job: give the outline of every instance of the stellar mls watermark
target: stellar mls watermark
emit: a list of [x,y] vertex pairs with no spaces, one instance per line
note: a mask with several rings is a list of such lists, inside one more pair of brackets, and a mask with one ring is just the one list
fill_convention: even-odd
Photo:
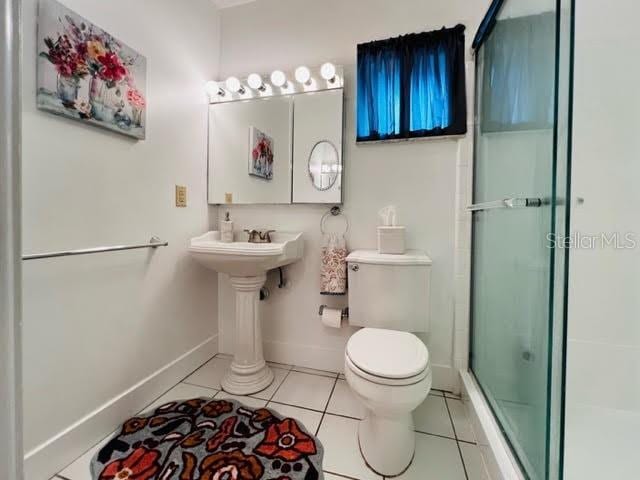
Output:
[[626,250],[634,249],[639,245],[638,235],[634,232],[628,232],[624,233],[618,232],[604,232],[593,234],[587,234],[580,232],[575,232],[567,236],[558,235],[550,232],[546,237],[548,244],[548,248],[561,248],[593,250],[598,249],[603,249]]

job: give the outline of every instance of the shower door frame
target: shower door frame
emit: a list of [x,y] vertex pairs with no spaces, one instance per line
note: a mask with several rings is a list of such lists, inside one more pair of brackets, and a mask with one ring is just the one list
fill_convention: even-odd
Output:
[[0,478],[8,480],[19,480],[23,478],[21,370],[21,178],[20,174],[21,124],[20,50],[21,46],[21,0],[0,0],[0,67],[2,72],[0,82],[0,311]]
[[[570,231],[571,199],[571,183],[574,62],[575,0],[555,0],[556,18],[554,88],[554,113],[552,161],[554,192],[550,205],[552,209],[550,226],[555,237],[565,239]],[[550,286],[548,347],[547,397],[547,426],[545,480],[562,480],[564,471],[564,445],[566,358],[567,304],[568,292],[569,248],[552,247],[550,255]],[[473,308],[469,310],[469,372],[482,395],[498,426],[513,458],[517,463],[523,476],[529,478],[520,458],[500,422],[496,413],[472,367],[473,343]],[[491,35],[496,19],[507,0],[493,0],[479,27],[472,44],[475,56],[487,37]],[[474,133],[473,170],[475,175],[477,152],[476,125],[480,121],[476,90],[474,101]],[[474,225],[472,220],[471,243],[470,304],[473,305]],[[559,158],[563,158],[565,171],[561,174],[565,181],[559,185],[558,180]],[[474,65],[475,85],[478,89],[478,60]],[[560,143],[559,125],[562,126],[565,143]],[[569,21],[562,17],[564,8],[569,14]],[[476,192],[474,181],[472,196]],[[563,42],[563,33],[568,37]],[[566,65],[561,64],[564,57]],[[566,78],[566,84],[560,82]]]

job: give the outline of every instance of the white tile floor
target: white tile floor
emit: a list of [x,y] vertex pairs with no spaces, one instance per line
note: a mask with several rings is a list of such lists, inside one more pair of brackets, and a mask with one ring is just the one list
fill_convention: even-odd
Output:
[[[317,434],[325,450],[323,468],[326,480],[383,480],[367,468],[359,452],[357,441],[357,425],[365,410],[352,395],[343,376],[336,373],[271,363],[275,376],[273,384],[262,392],[246,397],[232,396],[221,390],[220,381],[231,360],[227,355],[217,355],[147,407],[146,411],[172,400],[205,396],[209,397],[238,399],[250,407],[268,407],[285,416],[297,419],[311,432]],[[416,429],[416,455],[413,463],[399,480],[487,480],[486,474],[479,448],[476,444],[464,404],[455,396],[434,390],[414,414]],[[92,448],[57,475],[57,480],[90,480],[89,463],[96,450],[103,445],[104,441]]]

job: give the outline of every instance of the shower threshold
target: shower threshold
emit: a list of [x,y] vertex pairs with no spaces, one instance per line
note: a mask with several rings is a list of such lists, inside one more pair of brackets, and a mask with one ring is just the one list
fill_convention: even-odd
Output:
[[462,380],[462,396],[468,408],[473,429],[484,460],[485,465],[492,479],[497,480],[527,480],[522,472],[518,462],[511,450],[499,426],[476,381],[470,372],[460,372]]

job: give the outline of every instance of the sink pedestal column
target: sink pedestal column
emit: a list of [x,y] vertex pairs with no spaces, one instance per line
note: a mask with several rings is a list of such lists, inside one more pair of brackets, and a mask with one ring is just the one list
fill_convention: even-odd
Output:
[[235,329],[234,356],[230,369],[225,375],[221,383],[224,390],[229,393],[239,395],[246,395],[258,392],[266,388],[272,383],[274,376],[264,359],[259,308],[259,293],[266,280],[266,274],[252,277],[230,277],[230,281],[235,291],[236,299],[236,316]]

